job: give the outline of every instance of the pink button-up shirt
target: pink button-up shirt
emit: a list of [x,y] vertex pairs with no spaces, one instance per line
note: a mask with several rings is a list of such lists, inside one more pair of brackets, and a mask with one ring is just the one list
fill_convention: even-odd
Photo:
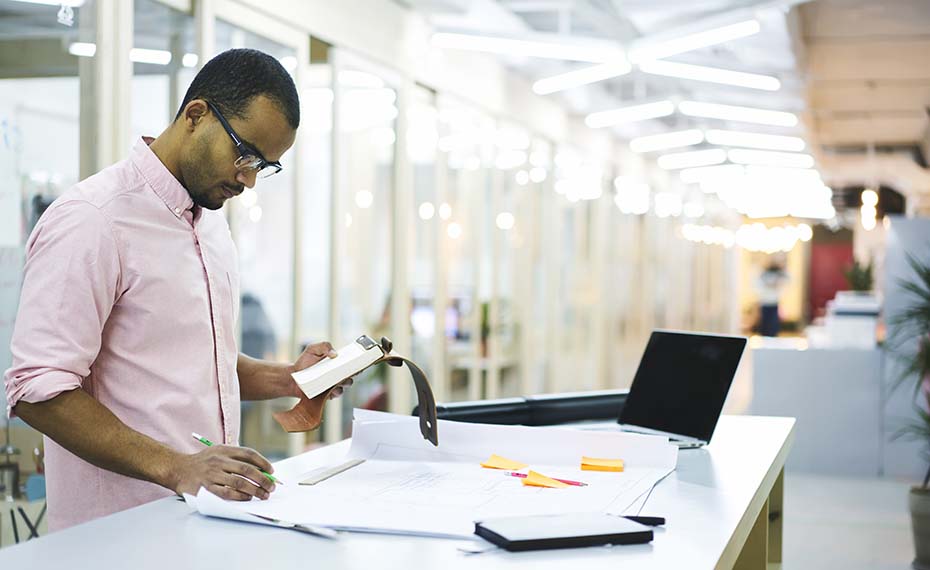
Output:
[[[200,451],[203,447],[189,435],[195,431],[218,443],[237,444],[240,422],[235,325],[239,307],[239,278],[235,248],[223,213],[195,207],[188,193],[149,148],[150,139],[137,141],[130,157],[69,188],[43,215],[29,238],[20,304],[11,345],[13,365],[5,374],[8,411],[20,401],[40,402],[80,386],[130,427],[184,453]],[[94,467],[45,437],[49,529],[60,529],[173,494],[165,488]]]

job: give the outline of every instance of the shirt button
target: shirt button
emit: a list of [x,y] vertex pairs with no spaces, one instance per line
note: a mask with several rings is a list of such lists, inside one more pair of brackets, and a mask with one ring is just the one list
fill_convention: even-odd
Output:
[[176,215],[180,215],[181,211],[181,209],[180,208],[176,208],[175,207],[174,212]]

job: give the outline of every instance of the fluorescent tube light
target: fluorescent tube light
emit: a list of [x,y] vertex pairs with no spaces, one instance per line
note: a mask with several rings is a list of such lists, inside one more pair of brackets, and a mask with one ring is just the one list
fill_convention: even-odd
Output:
[[758,149],[797,152],[803,151],[806,146],[805,141],[798,137],[733,131],[710,129],[705,134],[708,142],[715,145],[744,147]]
[[660,60],[641,62],[640,69],[644,72],[649,74],[736,86],[769,91],[776,91],[780,89],[781,83],[777,78],[765,75],[735,71],[711,67]]
[[728,180],[745,175],[745,167],[739,165],[727,164],[727,165],[687,168],[681,171],[679,175],[682,182],[688,184],[694,184],[703,183],[709,181]]
[[85,2],[85,0],[20,0],[13,0],[23,3],[36,4],[54,6],[68,6],[74,8],[82,6]]
[[635,63],[664,58],[737,39],[753,35],[761,30],[760,23],[754,19],[704,31],[689,34],[664,41],[654,41],[634,47],[630,54],[630,60]]
[[633,152],[643,153],[697,145],[704,141],[704,133],[698,129],[685,130],[635,138],[630,141],[630,147]]
[[797,168],[806,169],[814,166],[814,159],[811,155],[805,154],[743,149],[734,149],[729,151],[728,155],[729,161],[739,164],[770,166],[786,168]]
[[609,48],[602,45],[581,45],[574,43],[528,40],[457,33],[434,33],[431,38],[431,44],[438,48],[485,52],[504,55],[599,63],[621,59],[624,54],[620,48]]
[[94,57],[96,50],[96,46],[94,43],[77,42],[69,44],[68,49],[69,54],[80,57]]
[[188,68],[192,68],[196,67],[199,61],[199,56],[194,53],[185,53],[182,58],[182,66]]
[[762,124],[776,126],[792,127],[798,125],[798,119],[795,114],[787,112],[729,105],[689,101],[684,101],[678,104],[678,110],[683,114],[690,116],[715,119]]
[[601,128],[620,124],[640,121],[668,116],[673,114],[676,106],[670,101],[661,101],[642,104],[589,114],[585,119],[585,123],[592,128]]
[[166,65],[171,62],[172,56],[171,52],[164,50],[160,50],[140,48],[131,48],[130,53],[130,60],[134,62],[158,65]]
[[615,62],[600,64],[542,79],[535,82],[532,87],[534,92],[541,95],[549,94],[580,86],[589,84],[625,75],[631,71],[632,67],[627,60]]
[[667,170],[672,170],[699,167],[720,164],[727,160],[727,154],[725,150],[721,149],[709,149],[696,151],[668,154],[661,156],[657,159],[657,163],[660,168]]

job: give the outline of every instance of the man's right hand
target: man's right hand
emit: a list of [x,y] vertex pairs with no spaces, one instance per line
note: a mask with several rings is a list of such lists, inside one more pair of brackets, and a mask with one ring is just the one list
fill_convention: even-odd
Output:
[[267,499],[276,486],[261,471],[272,473],[274,468],[260,453],[248,448],[219,445],[215,445],[191,455],[180,455],[173,466],[174,482],[173,490],[179,494],[185,493],[196,495],[201,486],[222,499],[245,501],[250,500],[253,496],[262,499]]

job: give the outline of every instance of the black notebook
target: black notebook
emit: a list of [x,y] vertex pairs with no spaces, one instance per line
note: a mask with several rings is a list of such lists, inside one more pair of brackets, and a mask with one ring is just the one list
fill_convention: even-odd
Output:
[[475,534],[509,551],[519,551],[578,547],[611,544],[639,544],[651,542],[654,534],[651,528],[624,518],[603,513],[570,513],[564,514],[509,517],[489,519],[476,523]]

